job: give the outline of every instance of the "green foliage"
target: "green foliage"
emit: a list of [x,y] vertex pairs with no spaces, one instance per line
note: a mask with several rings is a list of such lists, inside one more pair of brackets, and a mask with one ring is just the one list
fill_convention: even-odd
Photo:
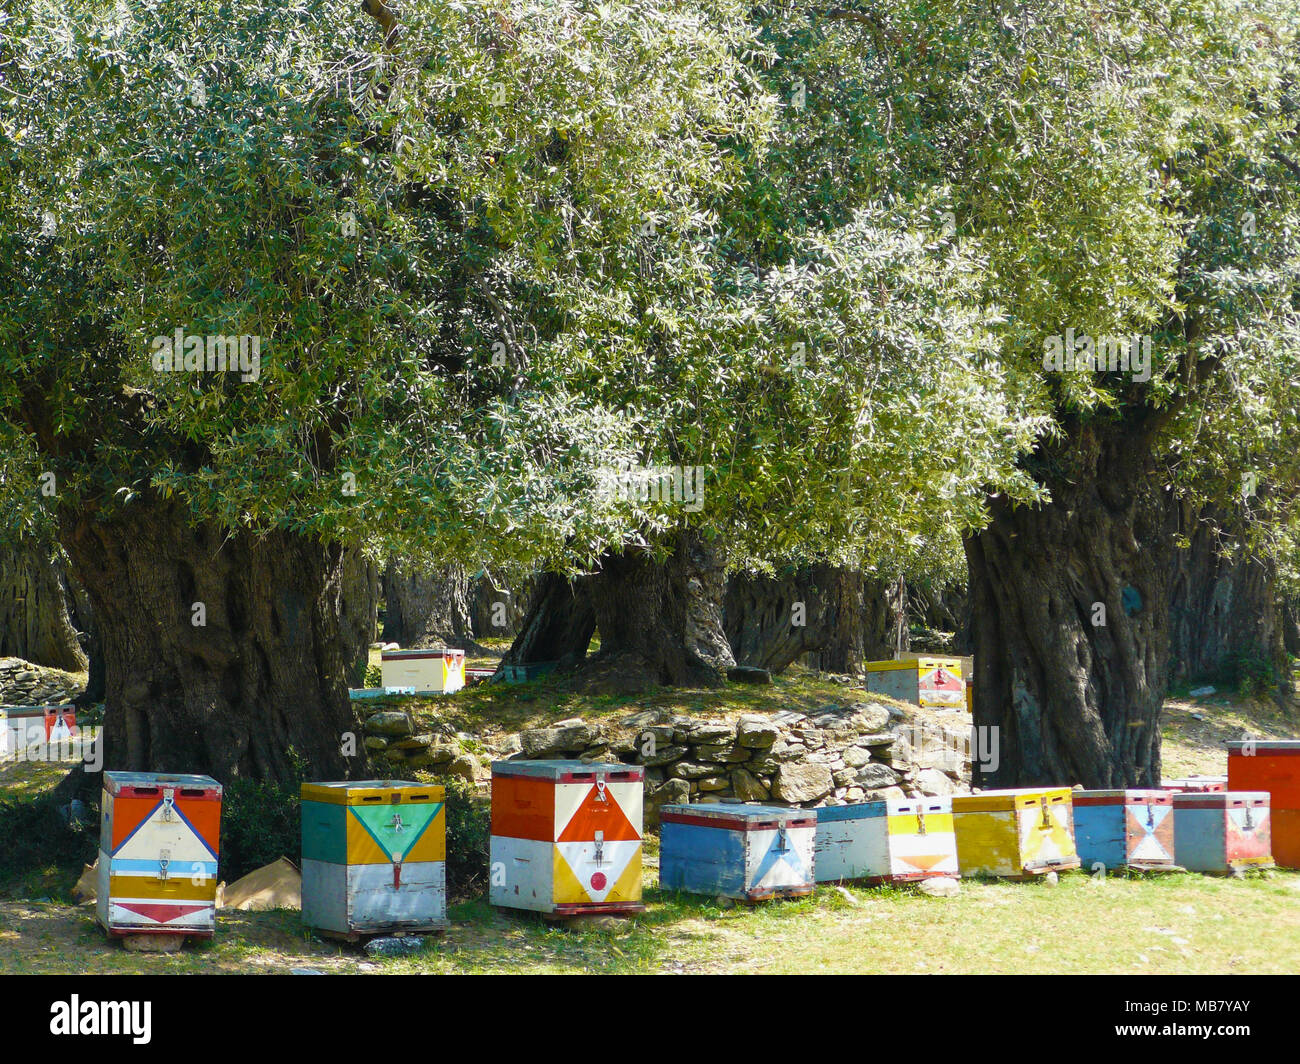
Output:
[[488,885],[491,825],[489,804],[468,782],[455,777],[439,778],[446,791],[446,823],[447,887],[450,900],[459,901],[477,897],[485,893]]
[[223,795],[220,856],[221,862],[220,876],[227,882],[232,882],[284,856],[299,865],[301,860],[301,804],[299,791],[306,765],[295,758],[296,776],[290,783],[278,784],[248,779],[235,779],[225,785]]
[[95,862],[98,845],[98,806],[87,806],[87,813],[79,820],[70,822],[53,796],[48,794],[32,798],[0,800],[0,823],[6,841],[0,848],[0,884],[8,884],[56,868],[75,880],[84,865]]
[[1236,651],[1228,655],[1209,679],[1213,683],[1236,692],[1244,698],[1263,698],[1276,690],[1283,677],[1267,653],[1260,650],[1248,651]]

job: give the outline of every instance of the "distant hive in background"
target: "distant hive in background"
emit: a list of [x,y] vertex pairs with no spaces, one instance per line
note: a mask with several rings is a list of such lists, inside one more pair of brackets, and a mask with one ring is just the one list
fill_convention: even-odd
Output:
[[1267,791],[1270,796],[1270,819],[1272,854],[1277,864],[1289,868],[1300,868],[1300,740],[1253,740],[1228,743],[1228,784],[1233,791]]
[[449,694],[464,688],[466,681],[464,651],[450,648],[391,650],[381,652],[381,675],[383,688],[413,688],[415,694]]
[[937,876],[955,876],[959,874],[951,797],[894,799],[820,808],[816,811],[815,874],[816,882],[837,882],[843,880],[866,880],[874,882],[903,882]]
[[922,707],[941,709],[962,709],[968,706],[963,676],[963,659],[959,657],[925,655],[894,660],[869,662],[864,665],[867,691],[881,694]]
[[222,794],[222,786],[210,776],[106,771],[103,776],[100,847],[97,869],[97,919],[111,936],[161,934],[210,937],[214,934]]
[[959,865],[962,876],[984,875],[1000,877],[1021,878],[1080,867],[1080,861],[1076,851],[1070,788],[1059,787],[992,790],[973,795],[953,796],[952,804]]
[[396,932],[435,932],[446,927],[446,892],[445,793],[443,787],[403,781],[374,780],[302,783],[302,919],[307,926],[347,938]]
[[572,760],[521,760],[493,762],[492,775],[489,899],[492,904],[558,916],[642,912],[642,827],[644,770],[640,766]]
[[666,805],[660,808],[660,884],[662,888],[748,901],[810,894],[814,888],[814,853],[817,811],[795,808],[722,802],[713,803]]

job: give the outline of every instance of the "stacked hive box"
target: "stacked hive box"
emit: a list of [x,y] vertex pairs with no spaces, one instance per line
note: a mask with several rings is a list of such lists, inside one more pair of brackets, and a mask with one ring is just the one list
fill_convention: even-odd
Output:
[[870,662],[865,665],[866,687],[868,691],[882,694],[923,707],[947,709],[966,709],[967,703],[962,676],[962,659],[955,657],[924,656],[913,659]]
[[97,869],[97,917],[110,935],[169,934],[209,937],[214,933],[222,786],[207,776],[106,771],[104,775],[100,847]]
[[1227,790],[1227,776],[1194,776],[1183,778],[1175,778],[1162,781],[1161,788],[1171,793],[1221,793]]
[[1228,743],[1228,782],[1232,791],[1267,791],[1270,796],[1270,820],[1272,855],[1277,864],[1291,868],[1300,868],[1300,740],[1281,741],[1253,740]]
[[1272,866],[1269,797],[1266,792],[1177,793],[1173,795],[1175,822],[1175,857],[1178,864],[1191,871],[1224,873]]
[[375,780],[350,782],[306,783],[302,785],[302,914],[305,925],[337,935],[353,937],[396,931],[426,932],[446,928],[445,827],[444,788],[401,781]]
[[1072,799],[1077,853],[1085,869],[1092,870],[1099,865],[1107,869],[1161,870],[1175,867],[1173,796],[1168,790],[1089,790],[1073,792]]
[[962,876],[987,875],[1018,878],[1080,867],[1075,845],[1070,788],[1029,788],[989,791],[967,796],[954,796],[952,802],[959,865]]
[[411,688],[416,694],[437,693],[454,693],[465,686],[465,653],[461,650],[442,648],[383,651],[381,655],[381,675],[384,688]]
[[489,898],[492,904],[562,916],[596,913],[641,912],[643,769],[639,766],[569,760],[493,762]]
[[950,798],[893,799],[817,809],[815,852],[815,878],[817,882],[864,879],[876,882],[902,882],[934,876],[955,876],[959,874]]
[[692,805],[667,805],[660,809],[660,883],[663,888],[751,901],[773,897],[806,895],[814,888],[814,851],[817,817],[816,811],[734,803],[709,803]]

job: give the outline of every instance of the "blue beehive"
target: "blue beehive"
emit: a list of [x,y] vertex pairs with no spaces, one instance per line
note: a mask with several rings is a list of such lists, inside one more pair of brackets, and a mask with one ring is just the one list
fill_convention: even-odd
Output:
[[1175,826],[1173,811],[1173,794],[1163,789],[1076,790],[1073,795],[1074,819],[1078,854],[1085,870],[1114,869],[1160,870],[1174,868]]
[[772,897],[805,895],[813,891],[816,811],[773,806],[711,803],[661,807],[660,883],[663,888],[751,901]]

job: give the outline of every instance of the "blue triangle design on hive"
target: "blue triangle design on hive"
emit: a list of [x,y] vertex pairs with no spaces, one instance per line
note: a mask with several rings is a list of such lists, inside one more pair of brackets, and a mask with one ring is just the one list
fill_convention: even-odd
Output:
[[778,852],[775,848],[770,846],[764,854],[763,858],[755,872],[754,884],[761,883],[776,864],[781,861],[802,877],[806,877],[806,870],[798,852],[791,843],[787,843],[788,849],[783,852]]

